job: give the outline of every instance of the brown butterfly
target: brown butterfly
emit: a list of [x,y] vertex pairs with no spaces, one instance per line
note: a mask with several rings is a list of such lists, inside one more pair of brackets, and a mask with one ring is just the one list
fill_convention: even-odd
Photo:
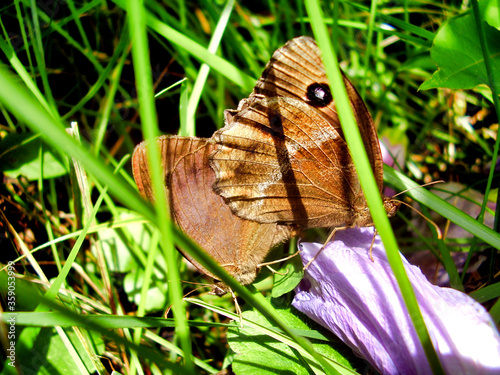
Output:
[[[249,98],[241,101],[238,109],[225,112],[226,125],[212,136],[217,145],[216,151],[210,157],[210,163],[216,174],[215,191],[221,195],[237,215],[245,219],[266,223],[296,224],[306,228],[319,227],[371,226],[373,222],[349,151],[345,141],[318,48],[313,39],[306,37],[299,37],[290,41],[275,52]],[[383,185],[382,159],[377,134],[371,117],[364,103],[350,82],[344,76],[344,81],[368,156],[381,194]],[[393,216],[399,205],[384,196],[384,205],[389,216]]]
[[[215,175],[208,163],[208,155],[214,151],[216,145],[210,140],[192,137],[162,136],[156,140],[161,149],[162,160],[161,160],[165,181],[165,193],[168,200],[172,216],[177,225],[242,284],[251,284],[255,278],[259,266],[271,248],[290,237],[293,229],[289,226],[279,225],[275,223],[264,224],[242,219],[232,213],[229,207],[218,194],[213,191],[212,186],[215,181]],[[151,202],[155,202],[146,153],[147,143],[142,141],[134,151],[132,162],[134,178],[141,194]],[[181,250],[184,256],[202,272],[211,277],[218,279],[202,266],[186,252]],[[213,288],[213,293],[220,295],[225,294],[230,289],[224,284],[218,281]]]

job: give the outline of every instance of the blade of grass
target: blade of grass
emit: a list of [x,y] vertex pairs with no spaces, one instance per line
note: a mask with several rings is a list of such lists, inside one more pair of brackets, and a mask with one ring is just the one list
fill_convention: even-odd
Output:
[[[266,335],[297,350],[312,367],[317,374],[319,369],[314,361],[314,358],[291,338],[285,334],[275,329],[258,324],[246,319],[243,316],[243,324],[259,331],[264,335]],[[235,321],[239,321],[239,316],[235,314],[216,306],[214,306],[199,300],[191,298],[187,298],[186,300],[191,303],[198,305],[234,320]],[[356,374],[356,372],[341,365],[325,357],[324,358],[339,374]],[[264,300],[261,295],[263,303],[268,304],[268,302]],[[258,299],[260,295],[256,295]],[[299,330],[294,330],[295,332]]]
[[[492,91],[492,97],[497,115],[497,121],[500,111],[499,88],[498,81],[496,76],[498,72],[493,69],[488,46],[486,42],[485,32],[483,28],[483,22],[481,18],[479,7],[477,0],[472,0],[472,6],[475,20],[484,60],[485,67],[488,75],[489,86]],[[500,139],[497,134],[491,162],[487,185],[485,190],[483,203],[481,207],[481,211],[478,218],[478,221],[483,222],[487,203],[492,184],[498,157],[500,146]],[[497,203],[494,228],[498,232],[500,229],[500,205]],[[499,202],[500,196],[500,189],[497,194],[497,202]]]
[[[110,82],[104,102],[96,133],[93,150],[95,157],[99,155],[101,147],[108,124],[111,112],[113,108],[115,96],[120,82],[120,76],[128,54],[129,50],[127,47],[122,49],[118,47],[117,50],[121,50],[121,55],[118,59],[118,62],[112,71],[109,78]],[[126,38],[122,38],[121,40],[125,42]],[[103,74],[99,76],[107,76]]]
[[[184,368],[177,364],[168,362],[163,354],[144,345],[137,345],[114,332],[112,330],[131,326],[130,321],[130,317],[112,317],[91,315],[87,316],[80,311],[75,311],[71,310],[57,302],[44,298],[40,295],[38,287],[24,280],[16,279],[16,293],[30,297],[35,304],[46,305],[55,312],[42,313],[28,312],[18,313],[19,320],[15,321],[29,327],[52,327],[60,324],[60,326],[76,326],[94,331],[100,335],[103,335],[119,345],[125,346],[132,350],[137,351],[141,358],[152,361],[164,369],[170,369],[176,374],[183,374]],[[0,292],[5,295],[7,286],[7,273],[3,271],[0,275]],[[1,314],[0,320],[5,321],[10,318],[9,314]],[[158,326],[171,324],[164,319],[159,319],[160,321]],[[53,318],[47,326],[46,316]],[[121,326],[113,323],[123,321],[125,324]],[[149,326],[139,322],[137,326]],[[23,324],[23,315],[26,319]]]
[[[38,305],[35,310],[38,312],[48,311],[49,307],[46,303],[48,301],[54,301],[62,286],[66,279],[80,249],[92,224],[93,219],[88,219],[81,234],[75,243],[70,253],[67,258],[61,271],[45,293],[43,300],[42,298],[43,303]],[[31,352],[35,343],[37,337],[41,329],[37,327],[31,327],[22,331],[17,342],[16,347],[18,353],[21,353],[20,356]],[[98,211],[103,200],[105,192],[103,192],[97,200],[90,217],[94,218]],[[60,327],[55,328],[64,340],[65,334]],[[80,359],[74,352],[72,355],[78,363]],[[47,281],[44,275],[43,280]]]
[[[429,31],[396,18],[391,16],[388,16],[382,13],[379,13],[378,16],[380,19],[393,26],[407,31],[412,33],[422,38],[421,43],[425,43],[426,47],[431,47],[432,41],[434,38],[435,34]],[[359,3],[353,2],[345,2],[349,5],[364,12],[369,12],[369,8]]]
[[[69,46],[73,47],[89,60],[97,71],[99,73],[101,73],[103,69],[92,50],[88,51],[79,43],[73,38],[69,32],[63,29],[63,22],[52,22],[52,18],[38,8],[36,7],[37,17],[50,26],[50,32],[55,31],[61,35],[65,39]],[[90,9],[100,3],[100,0],[94,0],[92,3],[86,4],[87,6],[79,10],[80,15],[87,10],[85,9]],[[24,5],[29,8],[33,7],[32,0],[20,0]],[[73,17],[68,17],[67,22],[71,21]]]
[[[364,78],[363,80],[365,83],[368,75],[369,69],[370,58],[372,54],[372,43],[374,31],[375,21],[377,14],[377,0],[372,0],[371,2],[368,29],[366,48],[364,52],[365,56],[364,57],[363,65],[364,69]],[[366,89],[366,85],[362,84],[360,95],[363,100],[365,100]]]
[[176,333],[180,339],[181,347],[185,355],[184,360],[186,373],[194,373],[194,368],[189,331],[186,321],[185,303],[182,299],[182,291],[180,283],[178,267],[176,263],[176,251],[172,242],[172,229],[170,223],[170,214],[164,191],[164,182],[160,162],[161,158],[159,146],[154,140],[158,135],[157,119],[154,100],[154,92],[152,84],[152,75],[150,66],[146,24],[146,11],[142,1],[128,0],[127,5],[128,20],[130,31],[130,37],[132,41],[132,54],[138,97],[140,105],[139,109],[141,121],[145,137],[148,142],[157,147],[148,147],[148,160],[150,167],[153,188],[156,199],[156,224],[160,230],[162,236],[161,245],[166,261],[169,280],[169,293],[176,322]]
[[[116,74],[121,72],[120,64],[125,63],[119,62],[115,68],[115,63],[120,59],[118,58],[125,56],[128,52],[127,46],[128,44],[128,40],[125,36],[129,33],[126,27],[125,27],[119,39],[120,40],[116,48],[107,65],[99,75],[97,81],[90,87],[85,95],[61,118],[64,120],[73,117],[75,113],[81,112],[86,103],[95,97],[98,92],[108,79],[113,80],[112,74]],[[112,80],[112,86],[108,89],[108,93],[106,96],[107,101],[114,103],[114,95],[116,95],[112,92],[118,88],[113,86],[119,84],[117,82],[113,84]],[[106,115],[106,111],[102,110],[103,116]],[[119,79],[119,77],[114,79],[115,81]]]
[[[136,223],[144,223],[149,222],[141,216],[138,216],[127,219],[111,221],[112,222],[105,222],[95,226],[89,229],[88,233],[95,233],[105,229],[112,228],[110,229],[124,228],[131,224]],[[32,249],[27,254],[19,256],[19,257],[13,260],[13,262],[17,262],[38,251],[48,247],[54,244],[60,243],[72,238],[78,237],[82,233],[82,229],[74,232],[63,235],[56,238]],[[140,254],[133,254],[138,257],[138,261],[142,262],[145,266],[146,262],[146,258]],[[5,266],[1,268],[0,267],[0,271],[4,271],[7,266]],[[114,217],[119,216],[115,214]]]
[[220,265],[208,254],[189,238],[181,232],[178,228],[173,228],[178,234],[176,238],[178,246],[186,251],[204,267],[210,272],[217,276],[217,278],[227,284],[235,293],[260,312],[271,322],[281,329],[314,358],[323,368],[328,373],[336,374],[337,372],[320,354],[316,352],[309,341],[299,336],[291,329],[270,304],[264,303],[251,292],[251,289],[255,290],[251,285],[246,287],[241,285]]
[[57,114],[57,106],[54,99],[52,94],[52,90],[50,86],[47,73],[47,69],[45,63],[45,54],[43,46],[41,33],[38,15],[39,11],[36,5],[36,1],[32,0],[30,2],[32,17],[33,26],[34,30],[31,30],[34,34],[33,50],[37,64],[39,75],[41,79],[44,90],[44,96],[48,103],[51,110],[54,114]]
[[25,84],[30,90],[32,94],[36,97],[39,103],[49,112],[51,112],[50,106],[38,88],[28,72],[21,62],[17,56],[13,47],[10,43],[7,32],[4,27],[3,23],[1,23],[2,29],[4,33],[5,40],[9,41],[8,43],[1,38],[0,39],[0,48],[4,53],[9,61],[11,65]]
[[77,10],[75,6],[75,4],[73,0],[68,0],[67,3],[69,8],[71,12],[72,18],[74,21],[77,27],[80,36],[82,40],[86,50],[91,51],[92,49],[83,26],[80,19],[80,15]]
[[189,97],[188,97],[191,86],[191,84],[187,78],[182,81],[181,90],[179,102],[179,114],[180,122],[179,131],[179,135],[186,136],[194,136],[194,121],[192,125],[193,129],[188,129],[188,105]]
[[315,36],[322,52],[322,57],[334,97],[342,128],[348,145],[352,155],[357,155],[353,159],[372,217],[386,249],[389,262],[397,280],[404,300],[431,367],[435,374],[444,374],[443,370],[426,327],[410,282],[406,274],[400,257],[396,240],[385,211],[382,202],[374,176],[350,105],[338,63],[336,58],[324,23],[319,1],[315,0],[307,0],[306,7],[308,14],[312,21],[311,25]]
[[[203,63],[193,87],[189,100],[187,110],[187,115],[186,134],[180,134],[183,135],[195,136],[195,115],[201,95],[210,71],[210,68],[207,64]],[[216,54],[231,14],[234,4],[234,0],[228,0],[223,10],[220,18],[209,44],[208,49],[210,53]]]
[[[159,232],[155,231],[152,236],[150,249],[152,250],[148,254],[147,263],[145,268],[143,284],[141,288],[140,301],[137,311],[137,316],[140,317],[144,316],[145,312],[146,305],[147,295],[150,285],[154,268],[155,259],[157,255],[157,251],[159,240]],[[137,353],[132,353],[131,368],[131,375],[135,375],[136,367],[138,372],[140,369],[140,363],[139,359],[136,354]],[[143,328],[135,328],[134,331],[134,342],[139,346],[143,333]]]
[[[157,335],[147,329],[144,334],[144,337],[161,346],[165,348],[168,352],[177,354],[182,357],[184,356],[184,353],[176,346],[166,339]],[[194,357],[194,362],[199,368],[205,370],[207,373],[214,374],[218,373],[218,369],[211,366],[207,363],[198,358]],[[217,324],[214,325],[217,326]]]
[[[45,144],[41,143],[39,151],[40,169],[40,173],[38,179],[38,189],[40,193],[40,197],[39,200],[45,220],[45,227],[46,231],[49,241],[54,239],[54,233],[52,229],[51,221],[48,217],[45,203],[44,194],[45,190],[44,189],[43,179],[44,171],[44,165],[43,150]],[[51,248],[52,254],[58,270],[60,272],[62,268],[61,263],[57,249],[54,244]]]
[[[146,11],[146,15],[147,25],[153,30],[164,37],[178,47],[185,50],[202,62],[207,64],[215,70],[229,79],[236,84],[246,90],[251,91],[256,80],[249,76],[225,60],[209,51],[198,43],[181,33],[167,25],[152,14]],[[124,8],[125,0],[113,0],[117,5]]]
[[154,222],[156,217],[149,206],[140,198],[138,193],[134,190],[120,178],[112,173],[100,160],[91,154],[87,147],[80,145],[66,133],[64,125],[43,108],[27,90],[25,86],[9,72],[5,65],[0,64],[0,100],[8,110],[14,114],[18,120],[27,124],[34,132],[43,134],[45,141],[52,145],[62,153],[69,155],[80,161],[89,173],[108,186],[113,195],[128,207],[132,208]]
[[473,234],[485,242],[496,248],[500,248],[500,234],[487,227],[454,206],[426,190],[421,188],[419,189],[420,185],[417,184],[403,174],[394,170],[388,166],[384,166],[384,176],[386,181],[397,189],[400,190],[412,189],[404,194],[406,194],[421,204],[430,208],[442,216]]

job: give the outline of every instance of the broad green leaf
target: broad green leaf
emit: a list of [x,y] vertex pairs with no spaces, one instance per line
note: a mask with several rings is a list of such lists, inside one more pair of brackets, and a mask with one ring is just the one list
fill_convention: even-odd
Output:
[[[34,345],[31,353],[22,352],[16,359],[20,366],[23,373],[52,374],[74,374],[79,373],[78,369],[63,341],[54,328],[42,328]],[[67,328],[66,333],[72,344],[88,371],[88,373],[92,373],[96,370],[93,363],[76,334]],[[100,352],[104,351],[104,344],[101,338],[97,334],[93,334],[94,343],[98,344]]]
[[279,269],[277,273],[274,274],[274,286],[272,290],[272,297],[275,298],[279,297],[291,291],[296,287],[303,277],[303,266],[302,261],[299,255],[297,255],[287,261],[283,267]]
[[20,174],[31,180],[37,180],[41,174],[40,165],[40,147],[43,147],[42,151],[43,159],[43,178],[53,178],[65,175],[68,171],[67,164],[53,148],[42,141],[40,136],[32,133],[11,133],[4,137],[0,142],[0,171],[3,171],[5,175],[12,178],[17,178]]
[[[103,251],[109,270],[115,272],[127,273],[136,269],[145,267],[145,256],[142,252],[143,249],[149,249],[151,245],[151,234],[153,230],[152,226],[147,223],[133,222],[125,226],[127,233],[122,227],[103,229],[98,232],[99,238],[101,242]],[[119,209],[119,212],[115,220],[127,220],[135,218],[137,216],[125,209]],[[138,255],[137,251],[141,251]]]
[[[238,375],[260,374],[264,375],[285,374],[307,375],[315,373],[303,358],[296,351],[286,344],[276,341],[258,330],[247,326],[248,327],[231,327],[228,331],[228,342],[231,348],[236,354],[232,366],[233,371]],[[348,361],[342,354],[327,343],[316,341],[312,343],[315,350],[326,357],[332,359],[346,367],[346,372],[350,373],[351,366]],[[299,330],[309,330],[306,324],[288,310],[279,310],[281,317],[293,328]],[[243,317],[250,320],[254,323],[267,327],[271,327],[269,323],[262,315],[255,311],[247,311],[243,313]]]
[[[468,14],[452,18],[440,28],[434,40],[431,52],[431,57],[438,67],[436,72],[419,87],[423,90],[439,87],[457,89],[470,89],[482,84],[489,84],[478,34],[473,14]],[[489,49],[492,68],[496,73],[500,75],[500,31],[483,22],[483,26],[485,31],[487,44]]]
[[[151,240],[152,226],[146,223],[133,223],[126,226],[127,232],[123,231],[123,228],[112,228],[100,231],[99,236],[102,245],[102,249],[110,271],[123,273],[126,274],[123,282],[123,286],[131,302],[138,304],[140,303],[140,298],[141,288],[144,282],[145,256],[142,251],[151,248]],[[163,257],[158,256],[156,262],[154,273],[156,283],[150,285],[148,291],[145,309],[149,312],[163,309],[166,304],[167,291],[165,277],[166,279],[166,265]],[[129,211],[124,210],[119,214],[119,219],[126,220],[133,216]]]
[[491,26],[499,30],[500,30],[500,3],[496,0],[483,0],[479,2],[479,6],[481,11],[481,17]]

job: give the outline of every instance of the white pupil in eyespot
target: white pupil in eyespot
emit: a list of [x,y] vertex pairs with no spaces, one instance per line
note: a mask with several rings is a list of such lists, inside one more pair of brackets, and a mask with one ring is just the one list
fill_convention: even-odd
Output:
[[326,94],[325,90],[321,87],[316,87],[314,91],[314,96],[320,101],[321,101],[325,100],[326,96]]

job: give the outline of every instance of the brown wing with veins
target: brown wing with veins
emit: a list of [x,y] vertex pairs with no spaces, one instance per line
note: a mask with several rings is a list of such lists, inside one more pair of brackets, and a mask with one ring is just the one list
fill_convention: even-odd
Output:
[[[225,111],[226,126],[214,134],[213,139],[217,144],[217,149],[209,158],[216,175],[215,189],[226,201],[238,216],[264,223],[295,223],[306,227],[355,225],[364,226],[372,222],[353,162],[345,142],[318,48],[312,38],[300,37],[289,42],[275,52],[249,98],[241,101],[238,110]],[[350,100],[380,191],[383,185],[382,161],[375,127],[364,103],[350,82],[344,77]]]
[[[261,263],[272,247],[290,237],[292,231],[291,227],[275,224],[263,224],[243,219],[233,214],[222,198],[213,191],[212,186],[215,181],[215,174],[208,164],[208,155],[214,151],[216,145],[207,139],[170,136],[164,136],[156,139],[161,149],[162,163],[165,179],[165,193],[169,203],[172,216],[177,225],[241,283],[248,284],[254,280],[257,270],[257,265]],[[135,148],[132,162],[134,178],[141,194],[151,202],[155,201],[152,189],[146,154],[147,143],[143,142]],[[187,253],[180,249],[184,256],[202,272],[216,279],[216,277],[203,267]]]
[[[276,51],[267,65],[261,77],[254,88],[253,95],[259,94],[267,97],[280,96],[295,98],[308,104],[323,113],[327,121],[334,126],[343,138],[343,134],[338,117],[336,107],[329,88],[329,84],[321,58],[320,51],[313,38],[301,36],[290,41]],[[383,164],[376,130],[371,116],[367,109],[365,104],[350,81],[344,75],[344,81],[357,123],[372,167],[375,172],[381,171]],[[380,190],[383,185],[383,177],[381,173],[374,173]]]
[[317,227],[351,225],[355,223],[358,206],[366,206],[354,165],[344,141],[338,131],[317,110],[298,100],[285,97],[273,97],[255,101],[232,118],[232,122],[214,135],[214,139],[219,145],[216,152],[212,155],[212,165],[218,178],[214,189],[227,200],[232,209],[244,218],[265,223],[293,223],[308,227]]

